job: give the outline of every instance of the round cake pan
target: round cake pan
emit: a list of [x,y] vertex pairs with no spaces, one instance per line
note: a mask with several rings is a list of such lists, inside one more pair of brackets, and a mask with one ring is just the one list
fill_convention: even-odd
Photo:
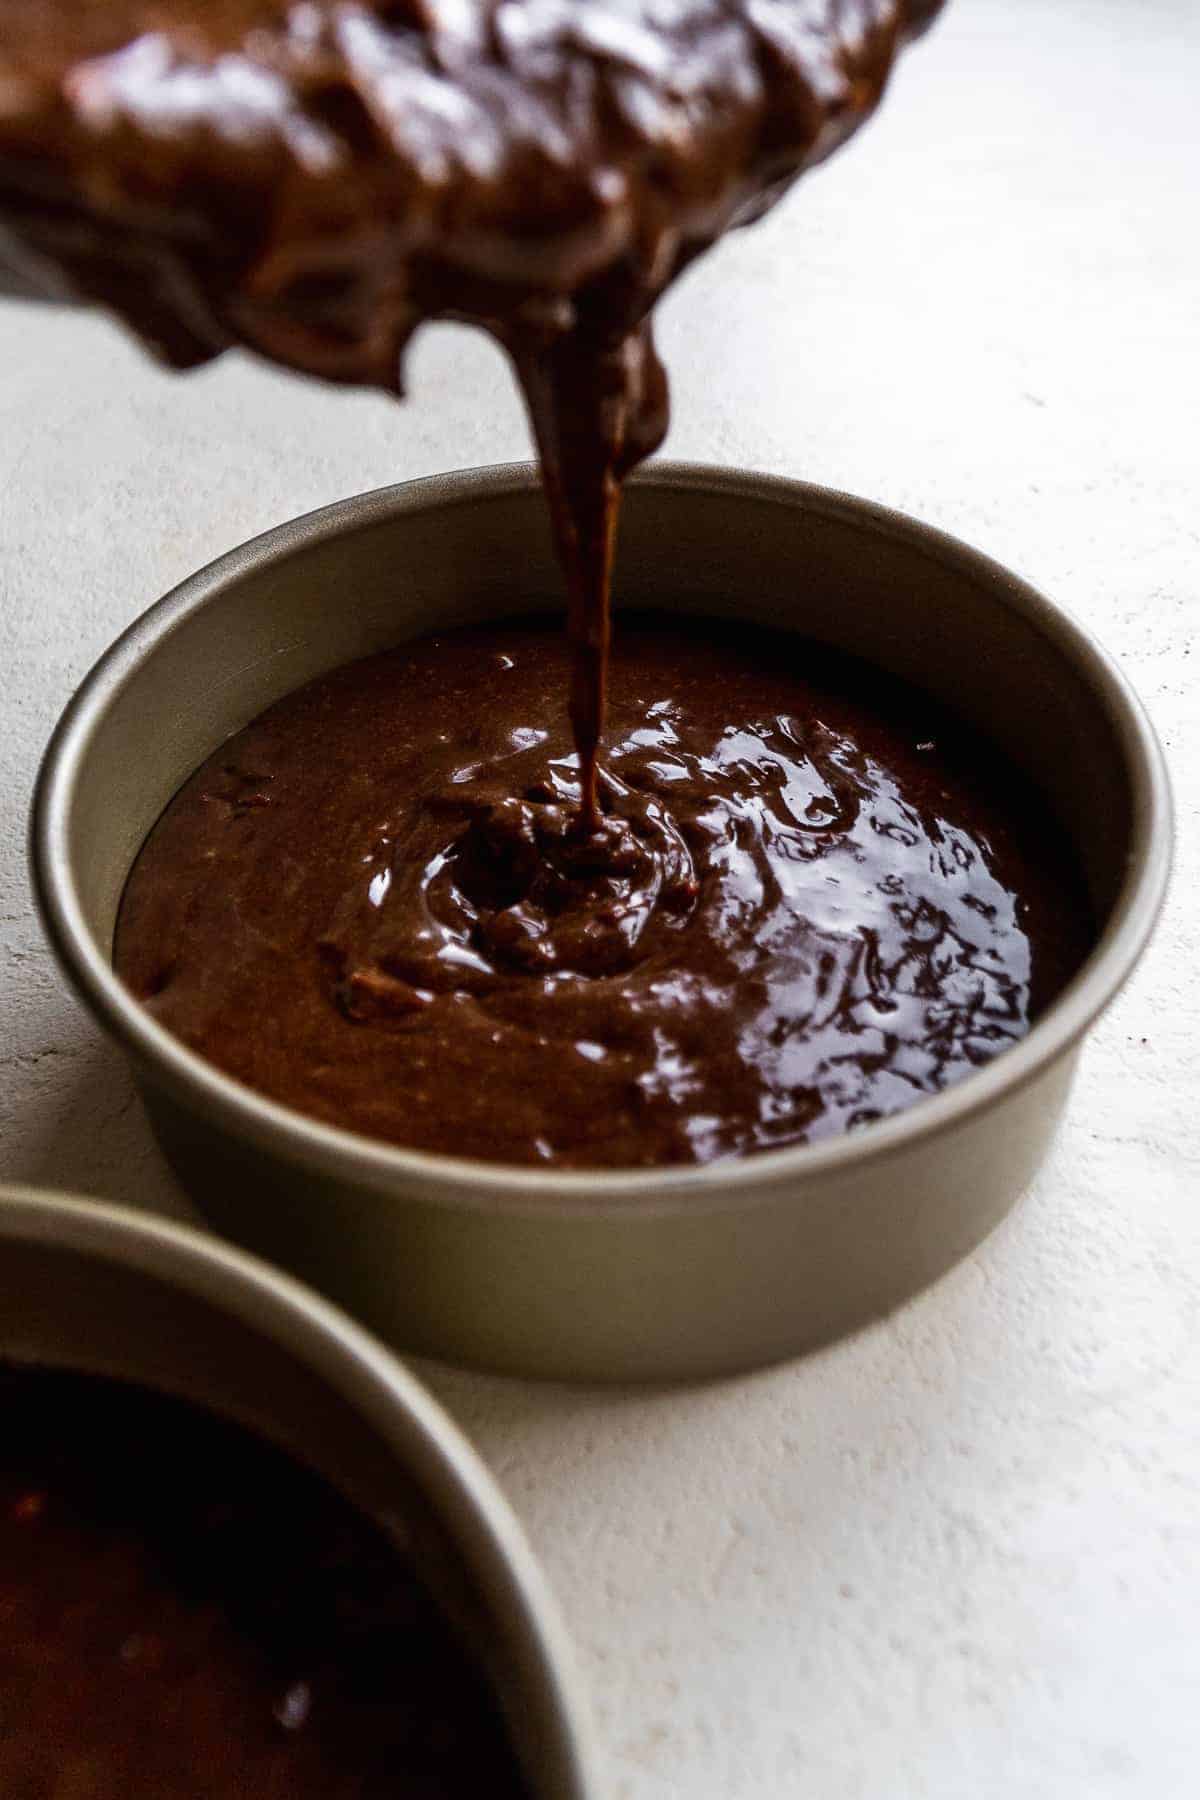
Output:
[[852,650],[948,703],[1033,777],[1076,851],[1100,925],[1096,947],[1080,973],[1022,1042],[954,1088],[843,1139],[700,1167],[644,1172],[542,1173],[404,1151],[307,1120],[228,1079],[165,1032],[116,980],[109,959],[116,911],[133,858],[165,804],[201,760],[272,701],[330,668],[431,629],[558,604],[560,588],[536,474],[522,465],[435,478],[351,499],[270,532],[193,576],[131,627],[86,679],[59,725],[39,776],[32,827],[34,880],[49,937],[76,991],[132,1060],[157,1134],[180,1179],[217,1229],[303,1274],[402,1347],[505,1371],[600,1379],[707,1376],[783,1358],[894,1307],[972,1248],[1000,1219],[1039,1165],[1066,1100],[1081,1038],[1133,969],[1161,904],[1170,858],[1170,806],[1162,760],[1149,724],[1120,674],[1085,632],[1014,575],[941,533],[853,497],[760,476],[664,464],[631,484],[623,515],[616,602],[765,622]]
[[125,1379],[184,1397],[251,1427],[307,1463],[383,1523],[395,1520],[430,1586],[484,1665],[506,1712],[514,1746],[536,1800],[590,1800],[599,1792],[586,1772],[585,1732],[561,1625],[536,1563],[504,1499],[459,1431],[414,1377],[346,1316],[290,1278],[207,1235],[108,1205],[0,1187],[0,1360]]

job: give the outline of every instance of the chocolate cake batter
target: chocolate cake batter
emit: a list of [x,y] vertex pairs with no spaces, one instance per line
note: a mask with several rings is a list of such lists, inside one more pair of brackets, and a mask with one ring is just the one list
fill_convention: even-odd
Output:
[[177,1401],[110,1381],[50,1371],[0,1367],[0,1619],[0,1792],[9,1800],[482,1800],[520,1800],[526,1792],[490,1691],[431,1600],[408,1552],[308,1471],[244,1430]]
[[343,668],[281,701],[221,748],[186,785],[150,836],[128,883],[115,943],[118,972],[163,1024],[206,1058],[258,1090],[326,1121],[416,1148],[513,1163],[590,1167],[691,1163],[825,1138],[890,1114],[948,1086],[1019,1039],[1087,951],[1087,909],[1054,828],[1024,781],[922,698],[850,659],[755,628],[623,614],[614,647],[612,714],[600,774],[600,824],[581,827],[579,763],[558,704],[568,653],[554,622],[518,622],[454,632]]
[[759,216],[800,174],[834,150],[876,107],[898,48],[937,11],[942,0],[293,0],[0,0],[0,253],[38,284],[110,305],[173,364],[187,367],[240,342],[300,371],[399,390],[405,344],[425,318],[458,318],[484,327],[510,352],[530,410],[569,591],[570,710],[584,771],[582,810],[595,823],[595,752],[603,721],[608,575],[620,477],[661,442],[667,419],[666,381],[651,342],[650,308],[672,278],[721,232]]

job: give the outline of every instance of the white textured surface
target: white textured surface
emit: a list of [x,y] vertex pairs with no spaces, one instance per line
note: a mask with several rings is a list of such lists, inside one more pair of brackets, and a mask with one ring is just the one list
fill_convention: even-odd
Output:
[[[666,1394],[578,1393],[428,1371],[501,1476],[560,1592],[598,1711],[610,1795],[636,1800],[1097,1800],[1200,1792],[1200,1125],[1197,884],[1200,775],[1197,423],[1200,418],[1200,16],[1194,0],[956,0],[942,28],[910,59],[878,124],[775,219],[699,266],[664,310],[663,339],[676,376],[675,453],[803,475],[881,498],[954,530],[1024,572],[1093,626],[1140,687],[1166,743],[1178,794],[1180,844],[1172,902],[1151,954],[1087,1052],[1068,1127],[1029,1200],[977,1257],[892,1320],[801,1364],[720,1386]],[[500,358],[460,332],[431,332],[414,361],[411,406],[324,391],[237,361],[180,382],[154,372],[104,323],[0,305],[0,1009],[0,1174],[181,1211],[121,1067],[63,990],[31,917],[22,857],[25,808],[39,750],[73,685],[120,627],[181,575],[253,532],[334,497],[408,475],[525,454],[525,430]]]

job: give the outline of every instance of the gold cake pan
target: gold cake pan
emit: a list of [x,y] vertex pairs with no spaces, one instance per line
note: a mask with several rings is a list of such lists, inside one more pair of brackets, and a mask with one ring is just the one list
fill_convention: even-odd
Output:
[[433,629],[562,603],[542,497],[533,469],[519,465],[437,477],[353,498],[278,528],[221,558],[151,608],[94,667],[60,721],[39,776],[32,823],[33,876],[46,930],[74,989],[132,1061],[155,1132],[181,1181],[216,1229],[312,1281],[400,1347],[495,1370],[586,1379],[692,1378],[743,1369],[794,1354],[893,1308],[973,1248],[1004,1215],[1040,1164],[1066,1101],[1083,1036],[1128,978],[1149,936],[1166,887],[1172,837],[1168,785],[1155,736],[1125,680],[1091,637],[1049,601],[987,557],[929,527],[849,495],[748,473],[665,463],[630,483],[622,523],[616,603],[741,618],[791,630],[854,652],[935,695],[999,746],[1042,790],[1085,873],[1100,931],[1087,963],[1023,1041],[948,1091],[841,1139],[698,1167],[636,1172],[540,1172],[407,1151],[311,1121],[230,1080],[167,1034],[115,979],[109,959],[116,911],[131,864],[157,816],[194,767],[271,702],[333,667]]
[[562,1625],[531,1551],[498,1488],[458,1429],[411,1373],[348,1317],[291,1278],[212,1236],[125,1209],[39,1191],[0,1187],[0,1361],[132,1381],[191,1401],[248,1426],[304,1462],[385,1525],[393,1520],[430,1588],[484,1668],[503,1707],[532,1800],[596,1800],[583,1707]]

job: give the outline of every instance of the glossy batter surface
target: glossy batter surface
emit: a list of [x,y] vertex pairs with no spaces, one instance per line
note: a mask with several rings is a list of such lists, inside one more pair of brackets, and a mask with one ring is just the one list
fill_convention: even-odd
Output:
[[921,697],[795,637],[692,621],[621,616],[611,719],[599,781],[601,824],[589,831],[579,817],[579,767],[560,702],[568,651],[553,622],[529,621],[450,633],[339,670],[284,700],[224,746],[187,784],[156,827],[129,880],[116,935],[118,971],[162,1023],[231,1075],[316,1117],[409,1146],[513,1163],[616,1167],[705,1161],[833,1135],[897,1111],[961,1078],[1019,1039],[1087,953],[1091,928],[1076,877],[1038,800],[1019,777]]
[[520,1800],[525,1794],[491,1694],[449,1631],[403,1550],[323,1482],[244,1430],[175,1400],[87,1376],[0,1366],[0,1792],[9,1800],[474,1800]]
[[396,389],[405,342],[423,318],[448,314],[473,320],[531,351],[574,333],[600,351],[624,340],[677,269],[723,229],[766,205],[789,180],[833,149],[875,108],[897,51],[941,0],[111,0],[5,0],[0,9],[0,256],[27,257],[31,272],[112,306],[171,361],[194,363],[240,341],[303,371]]

